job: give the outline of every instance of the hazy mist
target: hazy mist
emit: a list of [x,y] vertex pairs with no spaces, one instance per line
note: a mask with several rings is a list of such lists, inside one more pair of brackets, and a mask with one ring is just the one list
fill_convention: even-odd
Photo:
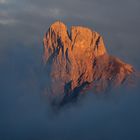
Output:
[[47,101],[46,97],[42,95],[42,62],[43,44],[42,42],[44,34],[52,23],[57,20],[61,20],[68,25],[68,28],[73,25],[83,25],[91,28],[98,32],[103,36],[108,52],[123,59],[126,62],[130,63],[138,70],[140,70],[140,27],[139,29],[140,19],[139,13],[140,5],[140,0],[119,0],[115,1],[107,0],[48,0],[0,0],[0,140],[51,140],[69,140],[73,139],[88,140],[140,140],[140,84],[138,80],[136,87],[120,87],[119,89],[115,89],[106,94],[102,94],[98,95],[94,94],[90,91],[87,96],[81,99],[76,103],[65,107],[58,111],[53,111]]

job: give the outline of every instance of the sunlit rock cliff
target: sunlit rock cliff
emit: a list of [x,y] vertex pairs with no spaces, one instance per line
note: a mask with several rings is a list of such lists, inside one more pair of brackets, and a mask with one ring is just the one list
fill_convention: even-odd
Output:
[[118,58],[112,56],[108,54],[101,35],[98,33],[88,28],[79,26],[72,26],[69,34],[67,27],[64,23],[58,21],[51,25],[44,37],[43,41],[44,45],[44,51],[43,58],[45,75],[47,80],[45,87],[45,91],[49,98],[61,104],[63,104],[67,102],[75,99],[89,89],[93,89],[93,92],[103,92],[107,89],[111,87],[115,87],[119,86],[125,82],[125,80],[135,71],[131,65],[125,63]]

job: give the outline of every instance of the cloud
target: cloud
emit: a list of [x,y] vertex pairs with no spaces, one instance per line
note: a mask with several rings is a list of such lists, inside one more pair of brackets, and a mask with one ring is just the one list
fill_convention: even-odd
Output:
[[0,19],[0,24],[5,25],[13,25],[13,24],[17,23],[17,20],[11,19]]
[[0,3],[3,4],[7,3],[7,0],[0,0]]
[[64,16],[64,14],[62,10],[58,8],[49,8],[48,11],[48,16],[54,18],[58,18]]

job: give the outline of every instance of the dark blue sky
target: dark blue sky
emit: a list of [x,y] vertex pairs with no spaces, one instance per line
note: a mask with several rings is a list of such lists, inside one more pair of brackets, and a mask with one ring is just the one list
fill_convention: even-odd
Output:
[[95,95],[91,93],[86,97],[77,103],[55,114],[50,108],[45,97],[42,97],[40,84],[41,68],[41,63],[43,47],[42,40],[44,34],[52,23],[57,20],[61,20],[67,24],[68,28],[73,25],[82,25],[87,26],[98,32],[103,36],[108,52],[123,59],[125,61],[135,66],[136,69],[140,70],[140,27],[140,17],[139,13],[140,7],[140,0],[118,0],[114,1],[110,0],[31,0],[0,0],[0,139],[3,140],[47,140],[53,140],[57,139],[64,140],[74,139],[87,140],[136,140],[140,139],[140,108],[140,92],[139,81],[136,86],[131,88],[127,87],[113,90],[109,95]]

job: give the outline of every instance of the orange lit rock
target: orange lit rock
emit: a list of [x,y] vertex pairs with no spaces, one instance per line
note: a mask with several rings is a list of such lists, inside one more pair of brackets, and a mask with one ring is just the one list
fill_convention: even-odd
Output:
[[88,28],[79,26],[72,26],[69,35],[67,28],[65,24],[59,21],[58,21],[51,25],[51,26],[46,34],[45,34],[43,42],[44,42],[44,51],[43,60],[46,68],[45,68],[49,81],[47,85],[46,84],[47,89],[46,93],[53,97],[58,97],[61,101],[77,97],[80,93],[85,88],[91,85],[95,91],[103,91],[107,89],[110,85],[115,86],[119,86],[125,81],[128,76],[132,74],[134,70],[132,66],[123,62],[117,58],[109,55],[108,54],[105,47],[102,36]]

